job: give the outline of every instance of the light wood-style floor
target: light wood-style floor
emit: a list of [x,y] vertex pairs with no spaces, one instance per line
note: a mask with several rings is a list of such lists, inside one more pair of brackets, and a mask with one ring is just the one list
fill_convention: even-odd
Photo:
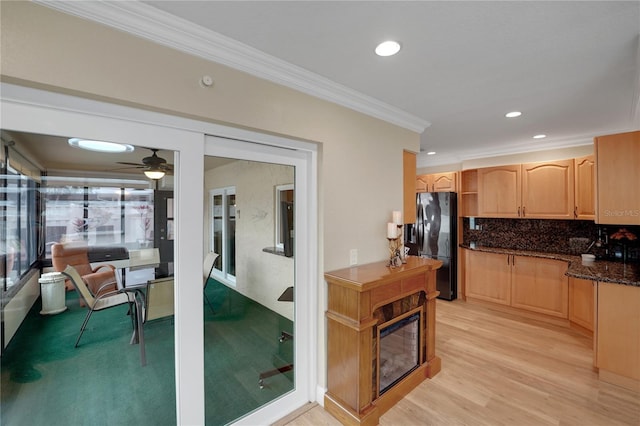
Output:
[[[640,425],[640,394],[600,381],[592,367],[592,340],[569,329],[495,311],[482,306],[458,301],[450,302],[437,300],[436,352],[442,359],[442,371],[431,380],[427,379],[390,410],[381,417],[380,426],[437,425],[570,425],[589,426]],[[308,409],[298,416],[290,416],[279,424],[291,426],[341,425],[319,405],[311,405]]]

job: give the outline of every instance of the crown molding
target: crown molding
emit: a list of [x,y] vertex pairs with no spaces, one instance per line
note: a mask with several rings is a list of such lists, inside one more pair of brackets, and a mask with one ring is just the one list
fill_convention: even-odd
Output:
[[460,163],[465,161],[519,154],[547,151],[558,149],[571,148],[593,144],[593,136],[581,136],[581,137],[566,139],[559,139],[554,141],[538,142],[533,147],[530,142],[512,145],[508,147],[481,148],[476,150],[468,150],[457,154],[454,153],[442,156],[430,156],[422,152],[418,154],[416,158],[417,168],[429,167]]
[[348,108],[421,134],[431,123],[383,102],[260,51],[254,48],[150,6],[136,1],[60,1],[34,0],[34,2],[61,12],[99,23],[198,57],[218,63]]

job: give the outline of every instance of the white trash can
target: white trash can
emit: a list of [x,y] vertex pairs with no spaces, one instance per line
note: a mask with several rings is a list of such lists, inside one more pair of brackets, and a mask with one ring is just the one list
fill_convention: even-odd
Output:
[[46,315],[50,315],[59,313],[65,311],[67,308],[65,304],[65,276],[59,272],[52,272],[41,275],[39,282],[41,286],[42,309],[39,314]]

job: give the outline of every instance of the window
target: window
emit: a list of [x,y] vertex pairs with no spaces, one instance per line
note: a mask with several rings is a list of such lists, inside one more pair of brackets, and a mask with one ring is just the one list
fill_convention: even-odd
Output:
[[211,209],[212,215],[211,222],[212,226],[211,245],[211,250],[219,254],[214,265],[214,274],[226,281],[230,283],[235,283],[235,248],[236,200],[235,187],[228,187],[226,188],[215,189],[210,191],[211,199]]
[[[2,273],[2,287],[4,291],[17,284],[19,280],[37,260],[37,232],[39,228],[38,211],[38,182],[32,177],[26,175],[3,160],[1,182],[2,190],[0,207],[2,212],[0,226],[0,269]],[[7,158],[9,153],[7,149],[3,158]]]
[[294,184],[288,184],[286,185],[280,185],[276,186],[275,201],[275,206],[276,212],[275,217],[275,244],[276,248],[283,251],[287,257],[293,256],[294,224],[293,225],[294,211]]
[[115,245],[124,246],[130,249],[145,248],[152,244],[154,229],[153,190],[112,187],[106,186],[77,186],[55,183],[55,179],[48,183],[44,191],[45,208],[44,213],[46,221],[45,236],[47,257],[50,257],[51,245],[57,242],[86,241],[88,245],[99,245],[104,246]]

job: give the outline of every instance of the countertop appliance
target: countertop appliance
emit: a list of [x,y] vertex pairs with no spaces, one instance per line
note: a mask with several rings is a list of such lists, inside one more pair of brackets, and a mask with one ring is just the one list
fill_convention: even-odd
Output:
[[416,224],[405,224],[404,235],[404,245],[409,248],[409,254],[427,257],[443,261],[442,267],[436,271],[436,281],[437,288],[440,292],[439,299],[452,300],[457,299],[457,194],[453,192],[426,192],[416,194]]

